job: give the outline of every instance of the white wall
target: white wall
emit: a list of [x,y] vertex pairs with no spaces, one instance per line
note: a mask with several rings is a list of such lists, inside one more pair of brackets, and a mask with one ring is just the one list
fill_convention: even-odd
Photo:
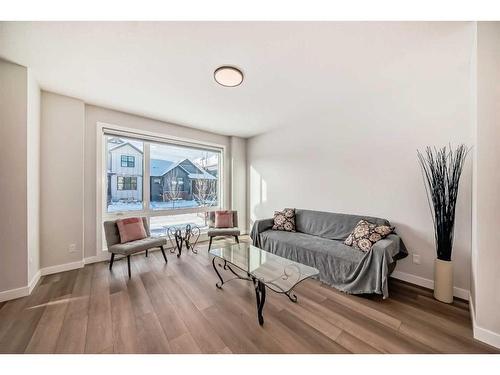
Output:
[[474,333],[475,337],[500,348],[500,273],[499,269],[500,261],[500,252],[498,224],[500,220],[500,113],[500,22],[478,22],[477,29],[477,119],[475,157],[475,201],[473,213],[474,229],[473,255],[475,259],[473,271],[473,282],[475,286],[472,301],[475,313],[475,326]]
[[31,70],[28,70],[27,113],[27,210],[28,256],[28,280],[33,280],[40,268],[40,93],[40,88]]
[[27,232],[28,228],[27,221],[27,136],[27,68],[0,59],[0,138],[2,142],[0,162],[0,196],[2,200],[1,206],[0,225],[0,292],[27,286],[28,272],[27,248],[28,244]]
[[[41,267],[49,267],[82,260],[83,254],[84,158],[84,139],[85,107],[82,101],[68,97],[42,91],[41,102],[41,189],[40,197],[41,203],[40,229],[41,233]],[[70,244],[75,244],[75,252],[69,252]]]
[[247,180],[246,145],[246,139],[238,137],[230,137],[231,153],[231,157],[230,161],[231,165],[231,208],[238,211],[238,223],[241,231],[245,234],[248,230],[246,208],[247,210],[247,196],[246,192]]
[[[471,58],[473,53],[474,23],[417,23],[394,29],[388,26],[385,32],[398,34],[397,43],[371,43],[371,39],[379,41],[392,36],[381,33],[358,36],[363,48],[356,44],[330,46],[331,50],[320,63],[327,64],[336,57],[351,53],[359,58],[352,61],[351,72],[357,76],[346,85],[328,76],[323,77],[323,83],[328,82],[334,92],[343,92],[342,97],[331,101],[331,110],[324,112],[307,111],[303,117],[286,119],[286,127],[249,139],[247,153],[249,173],[249,219],[271,217],[273,210],[292,207],[377,216],[389,219],[403,238],[410,252],[421,254],[421,265],[412,264],[411,256],[398,263],[396,270],[428,281],[433,279],[433,264],[435,253],[432,223],[421,174],[415,151],[424,147],[463,143],[472,145],[471,104]],[[456,288],[469,289],[471,228],[471,160],[467,161],[462,181],[457,212],[454,253],[455,283]],[[306,80],[306,85],[315,85],[305,76],[296,78]],[[296,95],[308,95],[304,90]],[[329,98],[326,92],[323,101]]]

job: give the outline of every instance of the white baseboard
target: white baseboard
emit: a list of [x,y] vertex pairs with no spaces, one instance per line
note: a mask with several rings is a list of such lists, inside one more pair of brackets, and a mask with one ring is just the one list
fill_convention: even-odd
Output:
[[41,269],[40,271],[42,276],[48,275],[56,273],[63,272],[75,269],[81,268],[84,266],[84,262],[85,261],[82,260],[78,261],[64,264],[47,267]]
[[[391,275],[391,277],[404,281],[417,285],[430,289],[434,289],[434,281],[429,279],[399,271],[394,271]],[[465,300],[469,300],[469,291],[463,288],[453,287],[453,293],[455,297],[460,298]]]
[[27,286],[25,286],[18,288],[4,291],[0,292],[0,302],[2,302],[19,298],[24,297],[29,295],[37,284],[40,279],[41,273],[39,270],[34,276]]
[[38,283],[41,277],[41,272],[39,269],[37,272],[29,283],[28,286],[28,295],[30,294]]
[[110,259],[110,254],[106,251],[101,251],[101,254],[85,258],[84,259],[83,261],[85,265],[94,263],[98,262],[107,261]]
[[18,288],[9,290],[8,290],[1,292],[0,293],[0,302],[3,302],[9,300],[15,299],[26,296],[29,294],[29,288],[26,286]]
[[27,286],[0,292],[0,302],[14,299],[27,296],[31,294],[31,293],[38,283],[41,277],[52,274],[81,268],[85,265],[84,260],[74,262],[53,266],[43,268],[39,270],[29,282]]
[[473,335],[474,339],[481,341],[487,344],[495,347],[500,349],[500,334],[481,327],[477,325],[475,313],[475,307],[473,303],[472,299],[469,295],[469,303],[472,323],[473,325]]

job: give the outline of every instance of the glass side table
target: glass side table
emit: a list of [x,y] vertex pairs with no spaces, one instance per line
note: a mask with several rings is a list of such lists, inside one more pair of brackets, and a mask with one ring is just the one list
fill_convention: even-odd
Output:
[[181,256],[183,246],[185,245],[187,251],[191,250],[195,254],[197,254],[196,246],[198,242],[201,232],[201,230],[198,226],[190,224],[186,224],[185,226],[174,226],[166,227],[166,235],[171,245],[171,253],[175,253],[177,250],[177,257]]

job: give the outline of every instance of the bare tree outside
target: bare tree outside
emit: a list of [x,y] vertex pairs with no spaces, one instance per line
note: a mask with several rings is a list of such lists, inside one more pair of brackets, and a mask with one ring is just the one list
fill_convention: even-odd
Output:
[[[208,177],[203,175],[203,178],[195,179],[193,182],[193,196],[196,201],[200,207],[209,207],[217,205],[217,179],[206,178]],[[209,154],[207,153],[196,163],[208,176],[212,176],[208,171]],[[205,214],[205,225],[207,221],[207,216]]]
[[217,201],[216,180],[202,178],[194,180],[193,193],[194,198],[200,207],[208,207],[216,205]]
[[179,182],[179,174],[175,169],[165,180],[164,190],[163,191],[163,200],[169,202],[167,201],[172,201],[172,207],[175,208],[175,203],[182,198],[183,189],[183,185]]

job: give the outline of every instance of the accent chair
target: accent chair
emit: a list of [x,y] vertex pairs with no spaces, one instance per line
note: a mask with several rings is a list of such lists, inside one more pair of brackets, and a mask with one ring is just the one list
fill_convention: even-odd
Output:
[[212,212],[208,212],[208,223],[209,227],[208,231],[209,241],[209,245],[208,250],[212,249],[211,248],[213,237],[234,237],[237,243],[239,243],[240,229],[239,231],[238,224],[237,211],[232,211],[233,217],[233,227],[229,228],[215,228],[215,211],[210,211]]
[[115,221],[104,221],[104,229],[108,250],[111,254],[111,256],[109,268],[111,272],[116,253],[127,257],[128,273],[129,279],[131,276],[130,255],[144,251],[147,258],[148,254],[148,250],[154,248],[160,248],[166,263],[168,262],[164,249],[167,243],[167,237],[151,237],[151,236],[147,220],[144,216],[142,219],[148,237],[138,240],[122,243],[121,242],[118,227]]

